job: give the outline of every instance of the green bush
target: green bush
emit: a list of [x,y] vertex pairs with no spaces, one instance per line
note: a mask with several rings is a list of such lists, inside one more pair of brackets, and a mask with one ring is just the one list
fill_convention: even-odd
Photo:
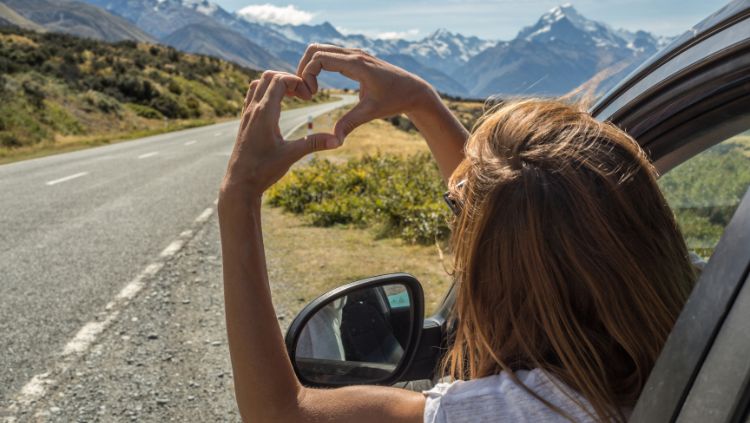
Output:
[[750,147],[747,143],[728,141],[712,147],[680,165],[660,178],[659,184],[670,206],[674,212],[689,248],[706,257],[710,256],[750,184]]
[[382,236],[398,237],[410,243],[432,243],[446,238],[449,234],[450,211],[441,199],[445,188],[436,165],[428,153],[405,157],[391,155],[368,156],[342,164],[334,164],[326,160],[313,159],[309,165],[294,170],[269,191],[268,200],[270,205],[307,217],[313,225],[326,226],[341,224],[379,227]]
[[188,118],[190,115],[189,111],[177,100],[171,95],[162,94],[152,100],[149,104],[151,107],[157,110],[163,115],[169,118]]
[[134,103],[127,103],[126,107],[132,111],[137,115],[144,118],[149,119],[163,119],[164,117],[160,112],[150,107]]
[[83,94],[83,100],[86,105],[89,106],[89,111],[96,109],[104,113],[115,113],[120,110],[121,104],[115,99],[103,93],[92,90],[89,90]]

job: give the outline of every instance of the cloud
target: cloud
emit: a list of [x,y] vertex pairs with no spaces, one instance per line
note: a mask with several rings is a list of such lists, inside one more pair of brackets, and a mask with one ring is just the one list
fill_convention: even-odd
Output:
[[411,29],[404,31],[394,31],[382,32],[375,35],[375,38],[390,40],[395,39],[402,39],[411,37],[415,36],[419,33],[419,29]]
[[355,30],[342,27],[336,25],[335,29],[344,35],[364,35],[371,38],[385,39],[388,40],[409,38],[418,35],[420,31],[419,29],[411,29],[404,31],[386,31],[386,32],[371,30]]
[[269,4],[263,4],[259,5],[250,5],[243,8],[236,13],[248,20],[263,22],[268,22],[282,25],[287,24],[298,25],[310,22],[314,17],[314,13],[305,11],[298,9],[293,5],[289,5],[282,7]]

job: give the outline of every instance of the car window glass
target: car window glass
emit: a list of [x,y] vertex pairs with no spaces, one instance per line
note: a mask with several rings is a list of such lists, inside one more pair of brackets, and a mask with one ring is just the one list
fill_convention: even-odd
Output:
[[661,177],[658,183],[675,215],[684,236],[689,250],[704,260],[708,261],[724,230],[734,213],[750,184],[750,130],[728,139],[702,152],[676,167]]

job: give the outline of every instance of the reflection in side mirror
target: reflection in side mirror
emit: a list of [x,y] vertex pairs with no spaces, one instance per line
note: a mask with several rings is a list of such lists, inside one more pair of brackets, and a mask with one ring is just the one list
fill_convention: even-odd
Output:
[[292,324],[287,335],[287,344],[296,372],[303,383],[316,386],[335,386],[394,382],[412,358],[422,326],[422,294],[420,285],[413,277],[403,274],[395,274],[368,279],[341,287],[317,299],[302,311]]

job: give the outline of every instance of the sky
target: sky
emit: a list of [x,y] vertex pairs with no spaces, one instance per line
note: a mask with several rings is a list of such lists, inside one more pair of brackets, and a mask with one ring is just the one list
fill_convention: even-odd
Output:
[[466,0],[422,0],[414,1],[392,0],[297,0],[289,1],[263,0],[256,2],[245,0],[212,0],[229,11],[238,11],[250,6],[249,11],[260,19],[274,21],[278,23],[316,24],[328,21],[344,33],[360,33],[374,37],[419,39],[428,35],[438,28],[443,28],[466,35],[475,35],[486,39],[501,40],[511,40],[523,26],[533,25],[543,13],[564,2],[569,1],[584,17],[604,22],[614,27],[632,30],[642,29],[658,35],[678,35],[724,5],[728,0]]

